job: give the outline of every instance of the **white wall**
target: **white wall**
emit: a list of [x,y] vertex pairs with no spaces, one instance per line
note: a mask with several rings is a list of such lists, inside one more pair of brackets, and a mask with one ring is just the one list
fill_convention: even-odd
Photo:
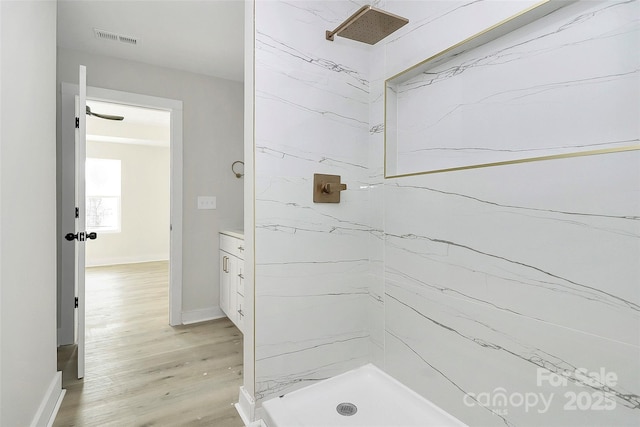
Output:
[[[183,101],[183,151],[184,155],[183,202],[183,312],[213,309],[219,305],[218,246],[218,230],[226,228],[243,228],[243,181],[236,178],[231,171],[231,162],[243,159],[243,88],[241,83],[124,60],[98,56],[87,53],[58,48],[58,82],[76,83],[78,65],[87,65],[87,81],[89,86],[136,93]],[[216,195],[218,210],[196,210],[196,200],[199,195]]]
[[99,233],[98,239],[89,242],[86,246],[86,266],[106,265],[165,260],[169,260],[169,147],[163,147],[87,141],[87,157],[109,159],[117,159],[121,161],[121,231],[116,233],[110,232]]
[[56,317],[55,313],[56,243],[55,135],[56,129],[55,115],[56,2],[1,1],[0,6],[1,101],[0,216],[0,310],[1,316],[0,343],[0,424],[4,426],[45,426],[61,393],[60,375],[56,371]]

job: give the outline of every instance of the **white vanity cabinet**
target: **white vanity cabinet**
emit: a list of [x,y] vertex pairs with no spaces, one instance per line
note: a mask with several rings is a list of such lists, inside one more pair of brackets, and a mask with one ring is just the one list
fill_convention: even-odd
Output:
[[243,332],[244,316],[243,308],[244,304],[244,240],[243,235],[239,233],[223,231],[220,235],[220,307],[239,329]]

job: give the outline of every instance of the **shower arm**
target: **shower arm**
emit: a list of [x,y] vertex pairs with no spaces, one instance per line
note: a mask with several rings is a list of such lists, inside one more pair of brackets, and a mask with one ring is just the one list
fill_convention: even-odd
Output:
[[333,31],[326,30],[326,40],[334,41],[334,36],[343,29],[349,26],[368,10],[373,7],[369,5],[365,5],[353,14]]

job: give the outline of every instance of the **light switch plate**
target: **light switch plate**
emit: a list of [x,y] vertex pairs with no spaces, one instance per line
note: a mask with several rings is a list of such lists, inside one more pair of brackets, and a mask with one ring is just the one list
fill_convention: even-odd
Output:
[[202,209],[209,210],[216,209],[216,197],[214,196],[198,196],[197,201],[197,205],[198,209]]

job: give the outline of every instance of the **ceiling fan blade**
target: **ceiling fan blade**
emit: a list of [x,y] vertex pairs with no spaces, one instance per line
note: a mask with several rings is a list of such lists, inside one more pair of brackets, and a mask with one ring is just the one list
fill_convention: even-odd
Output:
[[121,121],[125,118],[123,116],[109,115],[96,113],[92,113],[93,116],[108,120],[112,120]]
[[86,114],[92,116],[108,120],[121,121],[125,118],[122,116],[111,115],[96,113],[92,112],[89,106],[86,106]]

